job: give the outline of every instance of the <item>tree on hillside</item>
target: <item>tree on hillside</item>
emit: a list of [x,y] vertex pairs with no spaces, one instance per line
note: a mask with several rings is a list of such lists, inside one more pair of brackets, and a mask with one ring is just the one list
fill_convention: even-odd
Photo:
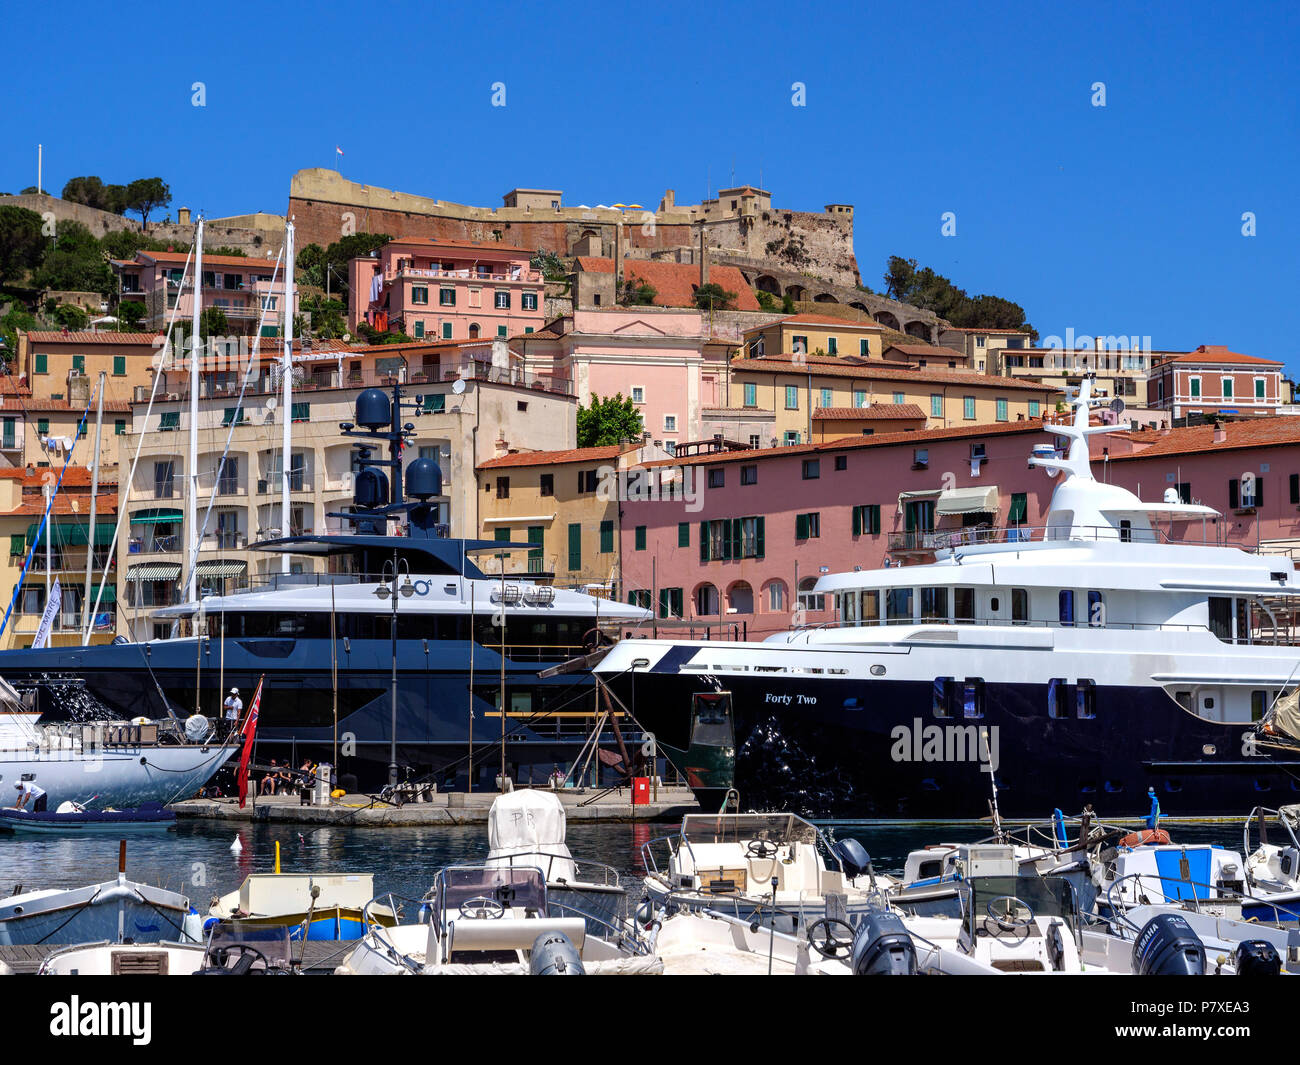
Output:
[[46,251],[39,266],[33,273],[33,283],[42,288],[71,291],[95,291],[107,297],[116,291],[116,284],[101,245],[85,225],[74,220],[64,220],[57,223],[54,246]]
[[623,438],[639,439],[643,428],[642,417],[630,398],[624,398],[621,393],[602,400],[593,392],[590,406],[586,408],[579,407],[577,414],[577,447],[607,446],[617,444]]
[[733,302],[736,298],[736,293],[725,290],[721,285],[712,282],[698,287],[694,294],[695,307],[704,310],[722,310],[731,309]]
[[199,335],[205,341],[214,336],[220,337],[229,335],[231,331],[227,317],[221,307],[214,306],[202,309],[199,319]]
[[346,301],[349,291],[349,279],[348,264],[351,259],[370,255],[392,239],[389,235],[381,234],[360,233],[342,238],[323,249],[317,244],[309,244],[300,249],[296,257],[295,264],[298,274],[295,280],[302,285],[327,289],[332,297],[337,295]]
[[41,215],[28,209],[12,206],[0,206],[0,284],[12,282],[22,277],[39,263],[45,248]]
[[947,278],[926,267],[919,267],[915,259],[890,256],[884,277],[887,297],[930,311],[956,326],[965,327],[1022,330],[1036,342],[1038,334],[1026,320],[1024,310],[1020,305],[998,296],[982,295],[972,297]]
[[61,197],[64,201],[80,204],[102,210],[110,210],[107,188],[99,176],[79,176],[69,179],[63,188]]
[[159,177],[133,180],[125,189],[125,209],[139,213],[143,224],[147,227],[149,214],[158,208],[168,206],[172,200],[169,186]]

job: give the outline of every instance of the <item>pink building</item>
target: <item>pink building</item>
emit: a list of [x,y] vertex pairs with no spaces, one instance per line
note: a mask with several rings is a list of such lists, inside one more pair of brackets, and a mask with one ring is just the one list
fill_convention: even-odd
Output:
[[[204,255],[200,291],[200,311],[215,307],[223,310],[233,334],[250,334],[262,323],[263,335],[278,335],[284,308],[283,270],[277,278],[275,260],[238,256]],[[132,261],[112,260],[112,266],[119,279],[119,294],[122,302],[138,302],[146,309],[141,328],[163,331],[173,314],[187,328],[192,315],[194,290],[192,279],[183,279],[188,255],[183,252],[158,252],[140,250]],[[298,313],[298,296],[295,292],[294,314]]]
[[[1056,481],[1026,463],[1033,447],[1054,442],[1040,421],[847,438],[820,444],[711,455],[646,465],[650,489],[629,492],[620,517],[620,549],[624,599],[655,607],[658,617],[678,616],[705,626],[741,625],[750,638],[764,636],[797,623],[816,624],[834,620],[834,602],[812,590],[821,574],[929,561],[938,548],[991,539],[1028,540],[1039,536]],[[1290,550],[1300,543],[1300,418],[1280,417],[1265,420],[1092,437],[1094,474],[1158,501],[1171,488],[1184,500],[1211,505],[1224,515],[1216,522],[1169,528],[1171,537],[1234,543],[1264,550]],[[669,498],[663,482],[680,483],[689,477],[684,494]]]
[[1192,352],[1175,356],[1157,364],[1150,371],[1147,383],[1148,406],[1169,411],[1175,420],[1197,415],[1233,414],[1263,416],[1275,415],[1285,400],[1282,393],[1282,362],[1231,352],[1224,346],[1202,345]]
[[541,274],[530,266],[529,251],[493,242],[401,238],[387,243],[375,255],[350,261],[349,327],[354,330],[362,319],[380,332],[399,331],[415,339],[464,340],[504,338],[533,331],[543,323],[544,283]]
[[588,405],[592,396],[629,396],[641,413],[644,431],[670,448],[702,437],[702,410],[726,404],[730,353],[738,347],[735,340],[709,336],[705,314],[696,310],[639,306],[580,310],[553,321],[534,335],[515,336],[510,347],[524,358],[524,370],[541,378],[569,381],[581,404]]

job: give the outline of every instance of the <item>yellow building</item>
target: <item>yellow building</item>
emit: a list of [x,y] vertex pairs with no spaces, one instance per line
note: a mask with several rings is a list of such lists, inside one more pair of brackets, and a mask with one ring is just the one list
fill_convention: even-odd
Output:
[[753,358],[768,356],[795,355],[853,356],[863,358],[879,358],[883,356],[882,340],[884,332],[882,327],[871,321],[860,322],[812,313],[800,313],[744,332],[746,355]]
[[818,408],[866,408],[877,404],[916,405],[926,416],[926,428],[1002,423],[1039,417],[1062,395],[1054,384],[1008,378],[992,378],[978,373],[906,367],[878,362],[870,366],[828,357],[782,355],[733,360],[731,364],[731,407],[774,412],[773,440],[775,444],[803,444],[818,439],[815,429]]
[[[4,598],[3,609],[14,606],[0,640],[2,650],[30,647],[38,630],[51,587],[57,579],[60,589],[60,605],[53,624],[50,646],[78,646],[86,593],[85,569],[88,540],[94,539],[95,558],[89,596],[94,605],[105,565],[112,561],[108,553],[117,513],[116,483],[100,484],[94,537],[89,536],[90,471],[82,467],[69,467],[54,500],[46,536],[38,535],[46,504],[46,486],[58,483],[57,471],[31,468],[0,470],[0,535],[9,545],[0,582]],[[116,576],[112,566],[93,620],[92,643],[110,642],[116,633]],[[16,602],[13,595],[30,553],[30,564]],[[46,538],[49,543],[47,570]]]

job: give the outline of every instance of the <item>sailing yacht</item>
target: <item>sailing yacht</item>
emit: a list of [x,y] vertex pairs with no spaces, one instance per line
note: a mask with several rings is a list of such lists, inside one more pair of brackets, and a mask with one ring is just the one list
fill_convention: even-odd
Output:
[[734,784],[751,807],[882,816],[983,816],[992,778],[1004,814],[1039,816],[1055,807],[1092,805],[1106,818],[1147,812],[1152,792],[1170,813],[1222,813],[1300,791],[1298,752],[1260,743],[1260,718],[1298,676],[1293,620],[1300,583],[1291,560],[1218,545],[1205,535],[1219,513],[1175,498],[1153,503],[1092,477],[1087,438],[1116,426],[1089,426],[1091,384],[1085,380],[1073,402],[1073,422],[1050,427],[1062,446],[1035,447],[1028,464],[1058,478],[1043,529],[1009,528],[999,540],[940,551],[934,563],[825,575],[815,591],[835,598],[838,622],[777,633],[761,642],[622,640],[595,668],[706,799]]

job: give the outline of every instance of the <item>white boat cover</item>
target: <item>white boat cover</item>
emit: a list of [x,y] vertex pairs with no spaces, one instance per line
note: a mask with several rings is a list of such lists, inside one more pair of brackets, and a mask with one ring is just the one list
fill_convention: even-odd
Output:
[[[488,828],[490,850],[486,864],[492,867],[537,865],[543,872],[547,881],[575,881],[576,869],[566,842],[566,820],[562,801],[551,792],[529,789],[521,789],[501,795],[494,801],[489,813]],[[537,855],[536,863],[520,859],[529,855]]]

